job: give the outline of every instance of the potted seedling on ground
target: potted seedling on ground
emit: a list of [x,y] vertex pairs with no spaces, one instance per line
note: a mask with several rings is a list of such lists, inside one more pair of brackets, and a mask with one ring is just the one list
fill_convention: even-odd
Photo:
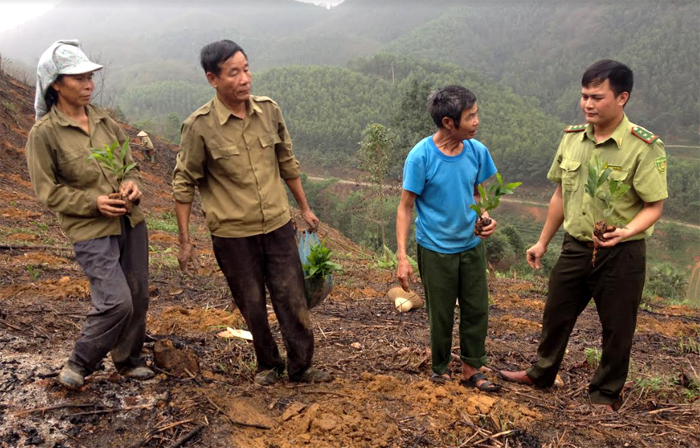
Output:
[[477,187],[480,195],[480,200],[469,207],[477,213],[478,218],[475,225],[474,234],[478,236],[482,234],[483,228],[491,224],[491,218],[482,218],[482,213],[495,209],[500,203],[500,197],[506,194],[512,194],[516,188],[520,186],[522,182],[509,183],[504,185],[501,175],[496,173],[497,183],[492,184],[486,191],[481,184]]
[[[631,187],[620,180],[611,179],[610,176],[613,170],[609,168],[607,163],[602,161],[597,156],[589,163],[588,170],[588,176],[585,191],[594,200],[594,219],[596,220],[594,224],[593,234],[601,241],[607,241],[606,233],[614,231],[617,227],[624,226],[624,222],[619,220],[612,223],[607,222],[612,216],[614,203],[625,195]],[[599,219],[598,212],[601,199],[606,206],[602,213],[604,219]],[[597,247],[593,249],[592,263],[594,267],[597,253]]]
[[92,148],[89,158],[95,160],[103,165],[108,170],[115,174],[117,178],[119,191],[108,195],[109,199],[122,199],[125,203],[126,214],[131,214],[133,207],[133,202],[121,194],[121,185],[127,173],[138,165],[135,163],[126,164],[126,154],[129,148],[129,139],[127,138],[120,148],[118,141],[115,141],[110,145],[104,143],[103,148]]
[[342,271],[342,267],[338,264],[331,261],[333,251],[325,245],[325,240],[323,240],[311,245],[306,260],[302,265],[305,276],[305,283],[307,303],[309,308],[313,308],[329,295],[332,290],[333,282],[332,273]]

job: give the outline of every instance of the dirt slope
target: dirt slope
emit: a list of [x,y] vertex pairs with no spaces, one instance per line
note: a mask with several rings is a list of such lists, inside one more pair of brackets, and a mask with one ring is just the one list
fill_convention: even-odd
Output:
[[[375,267],[372,256],[332,229],[322,229],[345,272],[337,276],[333,295],[313,311],[316,343],[315,364],[335,374],[332,384],[299,386],[285,382],[265,389],[252,383],[255,367],[252,346],[243,340],[217,338],[216,334],[226,327],[243,328],[242,318],[232,304],[225,282],[216,268],[208,235],[199,216],[194,220],[194,232],[203,266],[194,278],[180,276],[175,257],[177,241],[168,184],[176,149],[154,137],[159,163],[146,162],[137,145],[132,146],[144,174],[146,196],[143,203],[149,219],[151,298],[146,355],[152,361],[155,341],[167,339],[197,362],[184,372],[162,371],[155,379],[141,383],[119,377],[108,359],[80,391],[69,392],[56,385],[54,377],[71,350],[89,306],[89,287],[53,215],[35,202],[25,169],[23,149],[32,120],[32,90],[0,74],[0,273],[0,447],[171,447],[195,430],[186,447],[288,448],[461,447],[698,447],[700,409],[700,318],[696,310],[682,306],[641,310],[625,404],[618,415],[600,415],[589,407],[585,385],[593,374],[601,334],[594,307],[585,310],[572,336],[561,374],[564,386],[543,391],[508,384],[500,394],[488,395],[458,385],[458,363],[451,367],[454,380],[443,386],[430,383],[427,318],[424,309],[400,315],[383,295],[393,285],[392,272]],[[542,280],[490,279],[491,317],[487,348],[492,368],[524,368],[535,356],[546,287]],[[269,315],[274,334],[280,334],[274,314]],[[138,130],[123,126],[132,138]]]

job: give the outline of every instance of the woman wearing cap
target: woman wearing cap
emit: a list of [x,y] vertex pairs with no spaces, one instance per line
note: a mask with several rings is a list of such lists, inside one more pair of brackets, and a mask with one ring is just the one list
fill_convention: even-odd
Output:
[[[33,186],[39,200],[57,214],[59,223],[74,246],[76,257],[90,282],[92,307],[70,357],[58,376],[58,381],[67,387],[79,388],[101,360],[110,352],[116,368],[124,376],[145,380],[153,376],[153,371],[146,367],[140,353],[143,345],[148,304],[148,241],[144,215],[137,205],[128,216],[122,199],[109,199],[109,193],[118,192],[137,204],[141,197],[139,169],[133,169],[127,173],[120,188],[116,175],[89,157],[93,148],[101,148],[118,140],[120,149],[127,137],[116,122],[103,110],[89,104],[94,87],[93,73],[103,67],[90,61],[79,47],[78,41],[56,41],[41,57],[38,64],[35,106],[37,120],[29,135],[26,150],[27,161]],[[132,155],[127,149],[125,164],[133,163]]]

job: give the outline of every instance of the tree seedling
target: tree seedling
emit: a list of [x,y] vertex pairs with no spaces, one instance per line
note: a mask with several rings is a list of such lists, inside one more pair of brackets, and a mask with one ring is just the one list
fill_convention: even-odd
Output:
[[[133,208],[132,202],[126,197],[121,195],[121,185],[127,173],[138,165],[135,163],[126,164],[126,154],[129,148],[129,139],[127,138],[120,148],[118,141],[114,141],[111,145],[104,144],[102,149],[95,148],[91,148],[91,155],[87,158],[95,160],[103,165],[106,169],[115,174],[118,181],[119,192],[108,194],[109,199],[122,199],[125,203],[126,214],[130,214]],[[120,151],[117,153],[117,148]]]
[[342,271],[342,266],[336,263],[330,261],[333,251],[325,245],[325,240],[311,246],[309,254],[307,258],[307,262],[303,264],[303,269],[306,274],[305,278],[308,279],[319,278],[323,279],[334,272],[338,271]]
[[475,225],[474,234],[478,236],[482,234],[483,228],[491,224],[491,218],[482,218],[482,213],[495,209],[500,203],[500,197],[507,194],[512,194],[516,188],[523,184],[520,182],[509,183],[504,185],[503,180],[500,173],[496,173],[497,183],[492,184],[486,191],[481,184],[477,187],[480,195],[480,200],[469,207],[477,213],[478,219]]
[[[606,162],[602,161],[596,156],[588,165],[588,176],[585,191],[594,200],[594,217],[596,220],[594,226],[593,233],[599,240],[604,242],[609,239],[604,235],[615,230],[620,226],[624,226],[625,222],[619,220],[610,225],[605,219],[610,219],[614,211],[614,203],[624,196],[628,192],[631,187],[620,180],[610,179],[611,170]],[[599,203],[598,198],[602,199],[606,207],[602,212],[604,219],[598,219]],[[597,247],[593,249],[592,263],[594,267],[597,253]]]

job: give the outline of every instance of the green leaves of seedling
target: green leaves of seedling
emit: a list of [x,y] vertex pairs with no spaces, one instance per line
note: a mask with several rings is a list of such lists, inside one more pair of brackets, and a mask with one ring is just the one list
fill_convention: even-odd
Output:
[[323,278],[337,271],[342,271],[342,266],[336,263],[330,261],[333,251],[325,245],[325,239],[317,244],[311,246],[309,254],[307,258],[307,262],[303,264],[303,269],[306,274],[305,278],[309,279],[317,277]]
[[603,194],[601,198],[605,202],[606,208],[603,212],[603,217],[608,218],[613,215],[613,204],[620,199],[630,190],[631,186],[625,183],[621,180],[615,180],[610,177],[613,170],[609,168],[609,164],[600,160],[596,155],[588,166],[588,176],[585,190],[588,195],[595,200],[598,196],[599,192]]
[[102,149],[94,148],[91,149],[91,154],[87,159],[92,159],[103,165],[108,170],[115,174],[120,185],[127,173],[138,165],[135,163],[126,164],[126,156],[129,146],[129,139],[126,139],[120,148],[118,140],[109,145],[104,144]]
[[514,190],[522,184],[522,182],[517,182],[504,184],[501,174],[496,172],[497,183],[494,183],[488,187],[488,191],[481,185],[478,186],[478,190],[480,195],[480,201],[470,206],[470,208],[476,212],[479,217],[486,211],[492,210],[499,206],[500,202],[500,197],[507,194],[513,194]]
[[595,198],[599,188],[604,185],[613,170],[606,167],[607,163],[603,162],[596,156],[588,166],[588,176],[585,191],[590,197]]

